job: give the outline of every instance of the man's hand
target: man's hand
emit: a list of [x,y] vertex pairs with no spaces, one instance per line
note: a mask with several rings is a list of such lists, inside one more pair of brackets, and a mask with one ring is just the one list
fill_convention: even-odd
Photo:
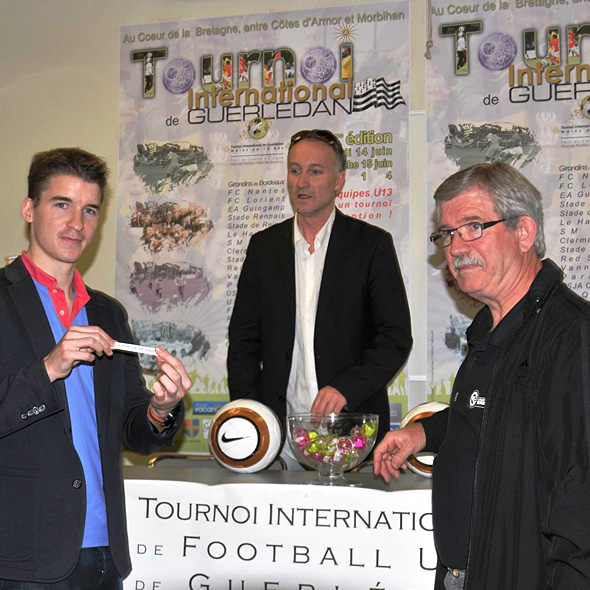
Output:
[[51,382],[66,378],[71,372],[73,368],[81,362],[93,362],[96,356],[106,354],[111,357],[113,353],[110,347],[116,343],[104,330],[96,326],[71,326],[51,352],[44,359],[46,369]]
[[156,358],[160,372],[157,376],[157,380],[153,386],[153,395],[151,401],[152,413],[163,421],[168,415],[178,404],[192,385],[191,381],[181,361],[176,358],[164,349],[158,346],[156,349],[157,354]]
[[402,429],[389,432],[377,446],[374,451],[373,459],[375,475],[381,475],[386,482],[390,482],[392,474],[397,480],[400,476],[400,469],[406,469],[406,461],[409,456],[422,450],[426,444],[426,438],[423,426],[419,423],[414,423]]
[[315,398],[310,411],[313,413],[325,414],[338,413],[347,405],[347,399],[337,390],[329,385],[319,390]]

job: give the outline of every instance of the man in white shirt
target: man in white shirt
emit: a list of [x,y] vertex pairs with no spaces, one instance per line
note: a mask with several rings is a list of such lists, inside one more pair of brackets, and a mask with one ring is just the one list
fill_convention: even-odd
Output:
[[359,411],[379,413],[381,434],[389,429],[389,408],[386,387],[403,365],[411,348],[410,319],[405,290],[390,233],[342,214],[335,208],[335,199],[345,184],[346,156],[338,138],[328,130],[308,130],[293,135],[289,149],[287,183],[294,217],[255,234],[250,242],[238,285],[238,291],[229,329],[228,378],[231,399],[249,398],[258,400],[272,408],[283,422],[286,413]]

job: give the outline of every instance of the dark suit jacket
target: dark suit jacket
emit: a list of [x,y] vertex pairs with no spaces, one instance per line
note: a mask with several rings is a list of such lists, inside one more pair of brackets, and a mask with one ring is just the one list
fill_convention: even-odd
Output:
[[[337,210],[326,256],[319,295],[315,327],[314,348],[318,387],[333,386],[347,399],[348,411],[377,413],[380,417],[380,436],[389,430],[389,409],[386,387],[405,362],[411,347],[410,318],[405,290],[391,236],[386,231],[342,214]],[[286,411],[286,393],[290,371],[295,334],[296,302],[293,218],[252,235],[240,276],[237,295],[229,328],[228,377],[231,399],[250,398],[260,401],[274,410],[283,424]]]
[[[0,272],[0,579],[50,582],[64,578],[75,567],[82,541],[86,509],[84,473],[72,441],[71,426],[63,380],[49,381],[43,360],[56,344],[32,278],[19,258]],[[130,570],[124,503],[124,492],[120,457],[123,443],[138,452],[151,453],[164,444],[170,443],[181,422],[180,418],[172,430],[163,436],[154,432],[146,416],[150,394],[145,388],[135,355],[115,353],[112,358],[97,358],[94,364],[94,377],[98,430],[111,552],[119,573],[124,577]],[[88,324],[101,326],[114,339],[129,342],[131,337],[122,307],[106,295],[89,289],[90,300],[87,304]]]

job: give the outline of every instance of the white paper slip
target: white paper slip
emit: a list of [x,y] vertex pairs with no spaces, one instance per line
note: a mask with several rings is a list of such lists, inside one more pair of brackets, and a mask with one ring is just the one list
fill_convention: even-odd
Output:
[[145,354],[153,356],[157,356],[156,352],[155,347],[150,347],[128,343],[118,342],[110,348],[113,350],[118,350],[137,353],[140,354]]

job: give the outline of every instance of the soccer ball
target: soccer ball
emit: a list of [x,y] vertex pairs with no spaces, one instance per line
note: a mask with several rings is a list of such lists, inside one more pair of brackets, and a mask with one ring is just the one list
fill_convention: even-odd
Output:
[[[400,424],[400,428],[410,425],[416,421],[430,416],[447,408],[449,404],[438,402],[429,402],[418,405],[405,415]],[[430,478],[432,477],[433,464],[433,455],[428,453],[422,453],[419,458],[413,455],[408,458],[407,464],[409,469],[415,473]],[[420,461],[426,457],[427,461]]]
[[211,424],[209,439],[209,446],[212,454],[222,466],[234,472],[253,473],[266,468],[275,458],[280,450],[282,438],[281,425],[275,413],[269,408],[263,404],[249,399],[240,399],[224,405],[215,415]]

